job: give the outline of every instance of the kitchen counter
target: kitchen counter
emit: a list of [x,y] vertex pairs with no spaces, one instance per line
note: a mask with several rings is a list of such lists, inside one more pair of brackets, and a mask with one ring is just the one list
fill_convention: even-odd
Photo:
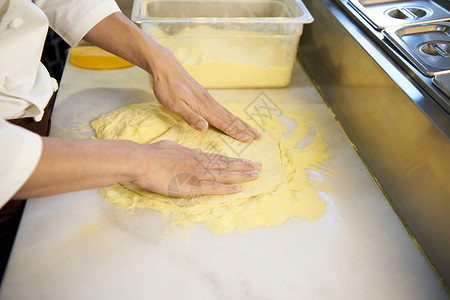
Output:
[[[296,103],[303,111],[312,113],[332,156],[324,165],[333,172],[332,176],[322,175],[330,184],[332,192],[320,194],[326,205],[326,213],[317,221],[312,223],[299,219],[292,219],[275,228],[259,228],[243,233],[236,232],[216,237],[201,224],[196,224],[189,228],[173,228],[159,212],[146,209],[124,210],[118,206],[104,201],[96,189],[36,199],[28,201],[0,291],[0,299],[293,299],[449,299],[435,275],[379,190],[302,68],[296,64],[292,84],[284,89],[210,90],[211,94],[220,102],[243,101],[250,103],[263,91],[273,101],[282,107],[283,103]],[[67,63],[55,105],[51,137],[84,138],[93,135],[87,123],[102,114],[128,104],[154,99],[148,75],[136,67],[110,71],[95,71],[76,68]]]

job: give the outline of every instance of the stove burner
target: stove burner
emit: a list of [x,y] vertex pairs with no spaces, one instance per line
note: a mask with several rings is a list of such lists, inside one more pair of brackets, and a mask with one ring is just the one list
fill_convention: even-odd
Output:
[[421,18],[426,17],[432,14],[432,11],[426,8],[422,7],[415,7],[409,6],[411,7],[395,7],[390,9],[385,12],[385,16],[386,15],[392,18],[406,20],[406,19],[411,20],[416,20]]
[[419,51],[425,54],[435,56],[450,57],[450,42],[444,41],[432,41],[419,45]]

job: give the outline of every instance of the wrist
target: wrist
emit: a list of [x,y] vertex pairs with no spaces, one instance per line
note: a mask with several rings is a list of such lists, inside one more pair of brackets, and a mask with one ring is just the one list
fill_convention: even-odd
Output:
[[142,68],[148,72],[152,76],[154,80],[157,79],[168,69],[172,72],[174,70],[170,70],[170,68],[173,68],[173,62],[177,61],[175,57],[172,52],[168,49],[160,45],[153,40],[149,36],[148,38],[149,48],[150,50],[146,52],[145,59],[145,63]]
[[148,155],[144,150],[147,145],[143,145],[130,141],[120,141],[121,145],[120,146],[122,150],[121,153],[122,159],[120,159],[121,163],[120,167],[120,171],[122,179],[121,182],[132,182],[136,180],[136,178],[140,178],[145,171],[144,163],[146,154]]

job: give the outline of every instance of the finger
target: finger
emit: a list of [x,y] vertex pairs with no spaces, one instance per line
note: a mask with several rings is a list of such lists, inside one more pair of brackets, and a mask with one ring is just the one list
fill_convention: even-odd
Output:
[[262,168],[262,164],[258,162],[254,162],[250,160],[241,158],[235,158],[222,155],[218,154],[208,153],[202,153],[203,158],[200,164],[206,168],[213,169],[221,169],[233,171],[250,171],[255,170],[260,171]]
[[223,106],[219,103],[204,89],[203,97],[206,101],[203,101],[208,107],[205,112],[206,112],[205,117],[208,122],[215,127],[220,130],[234,138],[235,138],[241,141],[248,142],[254,139],[257,139],[261,137],[261,134],[254,128],[245,122],[235,116]]
[[243,158],[236,157],[232,157],[224,155],[213,153],[207,153],[205,152],[201,154],[204,158],[211,160],[218,160],[230,162],[251,162],[251,160]]
[[225,184],[229,184],[247,182],[257,179],[259,175],[259,171],[253,171],[243,172],[237,171],[215,170],[209,170],[199,177],[200,180],[209,181],[214,181]]
[[243,121],[239,118],[234,115],[224,107],[218,103],[216,102],[219,107],[213,111],[217,112],[215,113],[219,113],[223,116],[224,126],[230,126],[234,125],[238,131],[240,131],[253,139],[256,139],[261,137],[261,135],[255,128],[251,126],[247,123]]
[[262,164],[259,162],[254,162],[249,161],[245,162],[233,162],[228,164],[226,170],[231,171],[261,171],[262,167]]
[[202,166],[210,170],[214,170],[237,171],[246,172],[249,171],[261,171],[262,167],[262,164],[258,162],[246,161],[236,161],[211,160],[207,161],[202,161]]
[[238,117],[237,117],[227,110],[226,112],[229,114],[232,119],[232,122],[236,124],[236,126],[246,134],[250,136],[254,139],[261,137],[261,134],[253,127],[248,124]]
[[195,152],[198,153],[202,153],[202,148],[200,147],[196,147],[198,148],[191,149]]
[[260,137],[261,136],[256,130],[246,123],[240,119],[236,117],[231,115],[234,119],[230,120],[227,118],[217,118],[213,120],[210,120],[211,124],[212,125],[221,130],[228,135],[240,141],[245,142],[249,142]]
[[208,123],[201,115],[194,111],[191,107],[186,104],[184,100],[180,99],[180,101],[178,101],[176,106],[174,105],[168,105],[167,109],[177,114],[178,115],[187,123],[192,127],[198,130],[203,131],[207,129],[208,127]]
[[253,140],[253,138],[242,130],[242,129],[237,126],[236,127],[236,123],[230,123],[223,126],[227,126],[223,129],[221,129],[224,133],[237,140],[241,142],[245,142],[245,143],[249,142]]
[[201,181],[201,194],[204,195],[213,195],[211,194],[218,195],[233,194],[241,191],[242,187],[241,185],[228,185],[220,183],[213,181]]
[[245,126],[241,120],[233,115],[228,111],[224,107],[217,103],[215,103],[213,108],[209,110],[209,114],[205,116],[210,123],[212,125],[226,134],[240,141],[245,142],[249,142],[254,139],[255,135],[252,131],[248,130],[247,126]]

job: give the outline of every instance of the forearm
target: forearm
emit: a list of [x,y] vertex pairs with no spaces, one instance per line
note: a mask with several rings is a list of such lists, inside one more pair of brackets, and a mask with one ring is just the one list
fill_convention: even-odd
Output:
[[153,78],[153,92],[158,101],[169,111],[178,115],[191,126],[199,130],[206,130],[210,124],[220,130],[241,141],[248,142],[261,136],[253,127],[233,115],[215,100],[183,67],[169,50],[156,43],[125,16],[121,13],[114,13],[102,20],[85,35],[84,39],[106,50],[123,58],[149,72]]
[[[128,141],[118,140],[71,140],[51,138],[43,138],[43,150],[39,163],[30,177],[13,198],[19,199],[39,197],[99,187],[119,182],[130,182],[150,191],[165,195],[169,193],[168,187],[170,182],[181,174],[191,173],[195,181],[194,186],[200,187],[201,194],[226,194],[239,192],[240,186],[233,184],[256,179],[261,168],[260,164],[237,158],[206,154],[197,149],[189,149],[170,141],[161,141],[156,143],[143,145]],[[191,196],[191,188],[187,184],[179,195]]]
[[73,140],[49,138],[43,138],[43,151],[39,162],[36,168],[30,177],[14,197],[19,199],[45,196],[74,191],[99,187],[118,182],[129,181],[133,179],[133,173],[138,167],[135,150],[137,145],[131,142],[125,141],[85,140]]
[[94,26],[85,36],[84,40],[96,45],[109,52],[121,57],[145,70],[153,75],[154,66],[161,59],[161,55],[168,50],[162,47],[149,37],[124,15],[120,11],[107,17]]

